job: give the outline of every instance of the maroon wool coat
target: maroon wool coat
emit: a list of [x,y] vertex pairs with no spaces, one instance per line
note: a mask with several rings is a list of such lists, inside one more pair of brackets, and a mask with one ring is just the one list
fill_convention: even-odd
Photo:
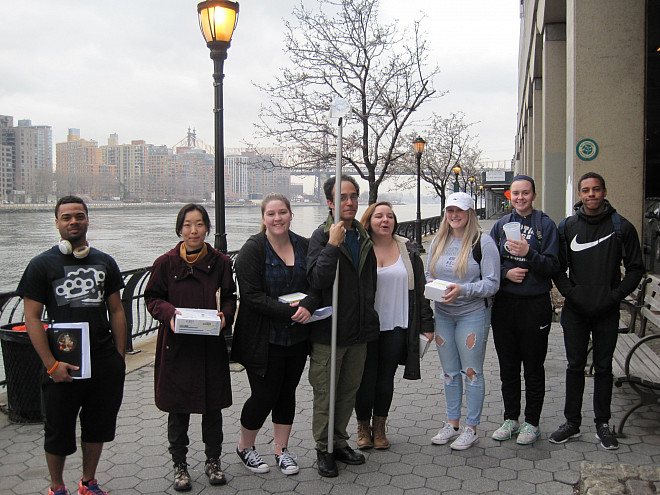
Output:
[[[150,279],[145,290],[145,300],[149,311],[160,323],[158,334],[155,362],[155,404],[161,411],[181,413],[203,413],[231,406],[232,401],[228,354],[224,333],[230,331],[236,309],[236,286],[232,276],[231,262],[228,257],[207,244],[209,254],[190,268],[179,255],[180,242],[175,248],[161,256],[154,262]],[[227,323],[220,336],[209,336],[176,334],[171,330],[170,323],[176,307],[216,309],[215,293],[221,287],[221,308]]]

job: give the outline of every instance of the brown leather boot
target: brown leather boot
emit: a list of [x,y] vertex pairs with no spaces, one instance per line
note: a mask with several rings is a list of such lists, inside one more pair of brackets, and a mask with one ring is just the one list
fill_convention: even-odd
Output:
[[372,439],[372,435],[371,428],[369,420],[358,420],[358,434],[357,445],[358,449],[371,449],[374,445]]
[[390,446],[390,442],[387,440],[385,429],[387,417],[377,416],[373,416],[373,445],[375,449],[386,449]]

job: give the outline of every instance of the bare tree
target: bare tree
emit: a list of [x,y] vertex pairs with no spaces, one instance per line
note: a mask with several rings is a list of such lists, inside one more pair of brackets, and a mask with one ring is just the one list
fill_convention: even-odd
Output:
[[[456,176],[453,167],[461,167],[458,177],[459,189],[466,192],[470,186],[468,180],[470,176],[475,176],[478,172],[477,165],[481,154],[476,141],[476,136],[470,133],[473,123],[466,123],[462,112],[452,113],[447,119],[434,113],[427,131],[428,135],[424,137],[426,144],[421,163],[420,172],[421,179],[432,186],[437,196],[441,198],[441,207],[443,211],[448,190],[452,191]],[[397,169],[398,173],[416,176],[416,164],[414,155],[409,154],[403,166]],[[406,139],[410,144],[417,135],[409,135]]]
[[419,21],[415,22],[410,35],[400,33],[395,25],[384,25],[378,22],[379,0],[318,0],[317,10],[308,10],[302,3],[292,11],[296,23],[285,22],[286,49],[292,63],[272,83],[259,87],[270,96],[270,105],[262,106],[257,131],[257,138],[275,139],[279,145],[295,149],[296,153],[290,166],[299,172],[325,169],[333,163],[332,145],[336,142],[336,128],[327,122],[328,110],[333,99],[340,97],[350,101],[352,112],[345,118],[344,157],[350,168],[369,183],[369,203],[377,201],[379,186],[387,175],[389,166],[405,155],[399,150],[402,134],[414,111],[431,98],[438,95],[432,86],[433,77],[438,73],[437,67],[428,68],[426,62],[428,48],[421,38]]

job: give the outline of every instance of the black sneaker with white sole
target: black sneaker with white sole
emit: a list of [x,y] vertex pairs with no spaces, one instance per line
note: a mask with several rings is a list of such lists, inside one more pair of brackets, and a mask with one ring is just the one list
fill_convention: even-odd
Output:
[[252,448],[247,448],[241,451],[237,446],[236,452],[246,468],[250,471],[254,473],[266,473],[270,471],[268,464],[264,461],[256,450],[254,446],[250,447]]
[[566,422],[559,426],[559,428],[550,435],[548,439],[551,443],[559,444],[567,441],[572,438],[577,438],[581,436],[580,430],[579,426]]
[[596,426],[597,433],[595,435],[597,439],[601,441],[601,445],[604,449],[609,450],[615,450],[619,448],[618,440],[617,440],[615,435],[607,423],[597,423]]

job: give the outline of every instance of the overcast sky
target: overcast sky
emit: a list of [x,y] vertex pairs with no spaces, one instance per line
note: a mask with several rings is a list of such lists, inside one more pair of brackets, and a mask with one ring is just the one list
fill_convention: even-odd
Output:
[[[33,125],[52,125],[54,143],[65,141],[68,128],[80,128],[81,137],[105,144],[110,133],[117,133],[121,144],[140,138],[151,144],[173,146],[183,139],[190,126],[205,143],[213,145],[213,65],[198,26],[196,1],[176,0],[0,0],[0,114],[14,116],[14,126],[19,119],[30,119]],[[422,115],[463,111],[467,121],[474,122],[484,160],[510,160],[513,154],[516,124],[517,60],[519,29],[519,0],[381,0],[381,18],[384,23],[398,20],[401,30],[412,29],[412,20],[427,14],[422,26],[431,48],[430,62],[437,64],[442,72],[434,82],[435,89],[449,93],[425,105]],[[241,0],[239,21],[225,65],[225,146],[235,148],[252,139],[253,127],[264,95],[251,84],[269,82],[288,59],[283,51],[283,18],[290,19],[296,0]],[[314,6],[316,0],[304,0],[305,6]]]

